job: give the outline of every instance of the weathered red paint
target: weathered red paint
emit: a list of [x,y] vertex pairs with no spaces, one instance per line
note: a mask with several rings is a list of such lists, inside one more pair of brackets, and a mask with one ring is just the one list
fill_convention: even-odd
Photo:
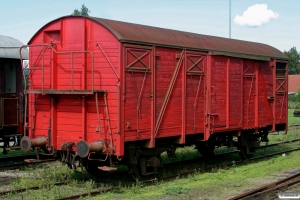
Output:
[[89,17],[67,16],[53,21],[41,28],[30,41],[30,58],[31,70],[29,91],[29,136],[33,138],[48,136],[50,130],[51,146],[59,151],[62,143],[69,142],[77,143],[82,140],[92,143],[99,140],[107,140],[107,149],[111,149],[116,156],[124,156],[126,143],[134,141],[145,141],[145,147],[156,148],[156,141],[163,138],[177,138],[178,143],[185,144],[188,135],[200,135],[204,140],[208,140],[211,134],[250,129],[257,130],[262,127],[273,126],[273,130],[277,130],[279,125],[287,124],[286,81],[287,74],[276,78],[276,62],[286,63],[287,57],[278,50],[268,45],[183,32]]

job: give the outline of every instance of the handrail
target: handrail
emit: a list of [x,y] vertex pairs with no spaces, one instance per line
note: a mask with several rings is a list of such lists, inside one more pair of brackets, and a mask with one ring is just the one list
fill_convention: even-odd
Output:
[[108,58],[104,51],[99,43],[97,43],[96,46],[98,46],[106,59],[109,64],[114,72],[118,79],[119,81],[120,79],[120,77],[117,73],[112,64]]
[[[55,53],[60,54],[71,54],[71,57],[72,61],[71,59],[72,75],[72,80],[73,82],[74,81],[73,78],[73,54],[76,53],[89,53],[91,55],[92,61],[92,93],[94,90],[94,56],[92,52],[87,50],[79,51],[67,51],[59,52],[54,49],[53,46],[49,45],[50,47]],[[75,83],[72,82],[72,88],[73,86],[73,84]],[[71,89],[73,90],[73,88]]]
[[[23,74],[25,90],[26,90],[26,80],[25,75],[24,68],[22,60],[22,56],[21,52],[23,48],[32,47],[36,47],[40,46],[43,47],[43,52],[42,71],[42,79],[44,79],[44,53],[45,47],[47,47],[57,54],[70,54],[71,56],[71,67],[72,91],[74,90],[74,85],[73,62],[73,54],[76,53],[88,53],[91,55],[92,61],[92,90],[90,91],[94,92],[94,56],[92,52],[87,50],[77,51],[64,51],[60,52],[54,49],[52,44],[37,44],[33,45],[24,45],[20,47],[20,52],[19,50],[21,63]],[[42,90],[44,91],[44,83],[43,85],[44,80],[42,80]],[[43,95],[45,93],[43,92],[42,92]]]

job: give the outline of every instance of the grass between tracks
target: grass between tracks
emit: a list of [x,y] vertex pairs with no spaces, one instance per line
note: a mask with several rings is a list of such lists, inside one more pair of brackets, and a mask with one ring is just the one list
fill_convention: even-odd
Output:
[[294,109],[288,109],[288,121],[289,125],[299,124],[300,126],[300,117],[294,117],[293,115]]

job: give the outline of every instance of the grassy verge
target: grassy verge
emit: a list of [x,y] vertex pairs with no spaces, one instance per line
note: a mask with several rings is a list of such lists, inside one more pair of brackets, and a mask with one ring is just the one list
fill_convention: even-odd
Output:
[[293,115],[294,109],[288,109],[288,122],[289,126],[297,124],[300,124],[300,117],[294,117]]
[[274,181],[276,179],[271,175],[274,175],[288,169],[294,170],[299,168],[300,161],[297,159],[299,153],[296,152],[284,157],[279,156],[274,158],[273,159],[247,165],[237,167],[233,164],[232,168],[226,169],[220,169],[212,173],[203,173],[199,172],[186,179],[178,179],[173,181],[162,183],[152,186],[145,186],[137,184],[129,188],[125,188],[120,191],[111,192],[107,194],[101,195],[100,199],[177,199],[226,199],[237,194],[243,190],[256,187],[261,184],[265,184],[266,180]]

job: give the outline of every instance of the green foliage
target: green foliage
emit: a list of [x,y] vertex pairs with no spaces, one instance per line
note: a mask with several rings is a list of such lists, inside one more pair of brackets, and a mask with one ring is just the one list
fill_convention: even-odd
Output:
[[[294,117],[293,113],[294,111],[294,109],[289,109],[288,112],[288,122],[289,126],[295,124],[300,124],[300,117]],[[292,129],[289,129],[289,133],[290,135],[290,130]]]
[[289,63],[288,61],[289,67],[289,74],[300,74],[300,54],[296,49],[296,47],[292,47],[289,51],[284,51],[284,52],[289,58]]
[[75,9],[72,14],[73,15],[90,16],[89,15],[90,11],[91,12],[83,3],[80,10],[79,9]]
[[298,89],[296,93],[292,95],[289,95],[288,97],[289,101],[296,102],[300,102],[300,89]]
[[289,109],[300,109],[300,89],[298,89],[296,93],[288,96],[289,105],[288,103],[288,105]]
[[168,195],[174,195],[183,194],[187,194],[190,190],[191,189],[180,187],[169,187],[171,188],[166,188],[165,193]]
[[141,193],[141,189],[144,187],[143,183],[138,180],[137,179],[134,185],[133,183],[131,188],[130,188],[132,193],[135,194],[140,194]]
[[237,187],[242,187],[244,185],[241,183],[236,183],[232,186]]

